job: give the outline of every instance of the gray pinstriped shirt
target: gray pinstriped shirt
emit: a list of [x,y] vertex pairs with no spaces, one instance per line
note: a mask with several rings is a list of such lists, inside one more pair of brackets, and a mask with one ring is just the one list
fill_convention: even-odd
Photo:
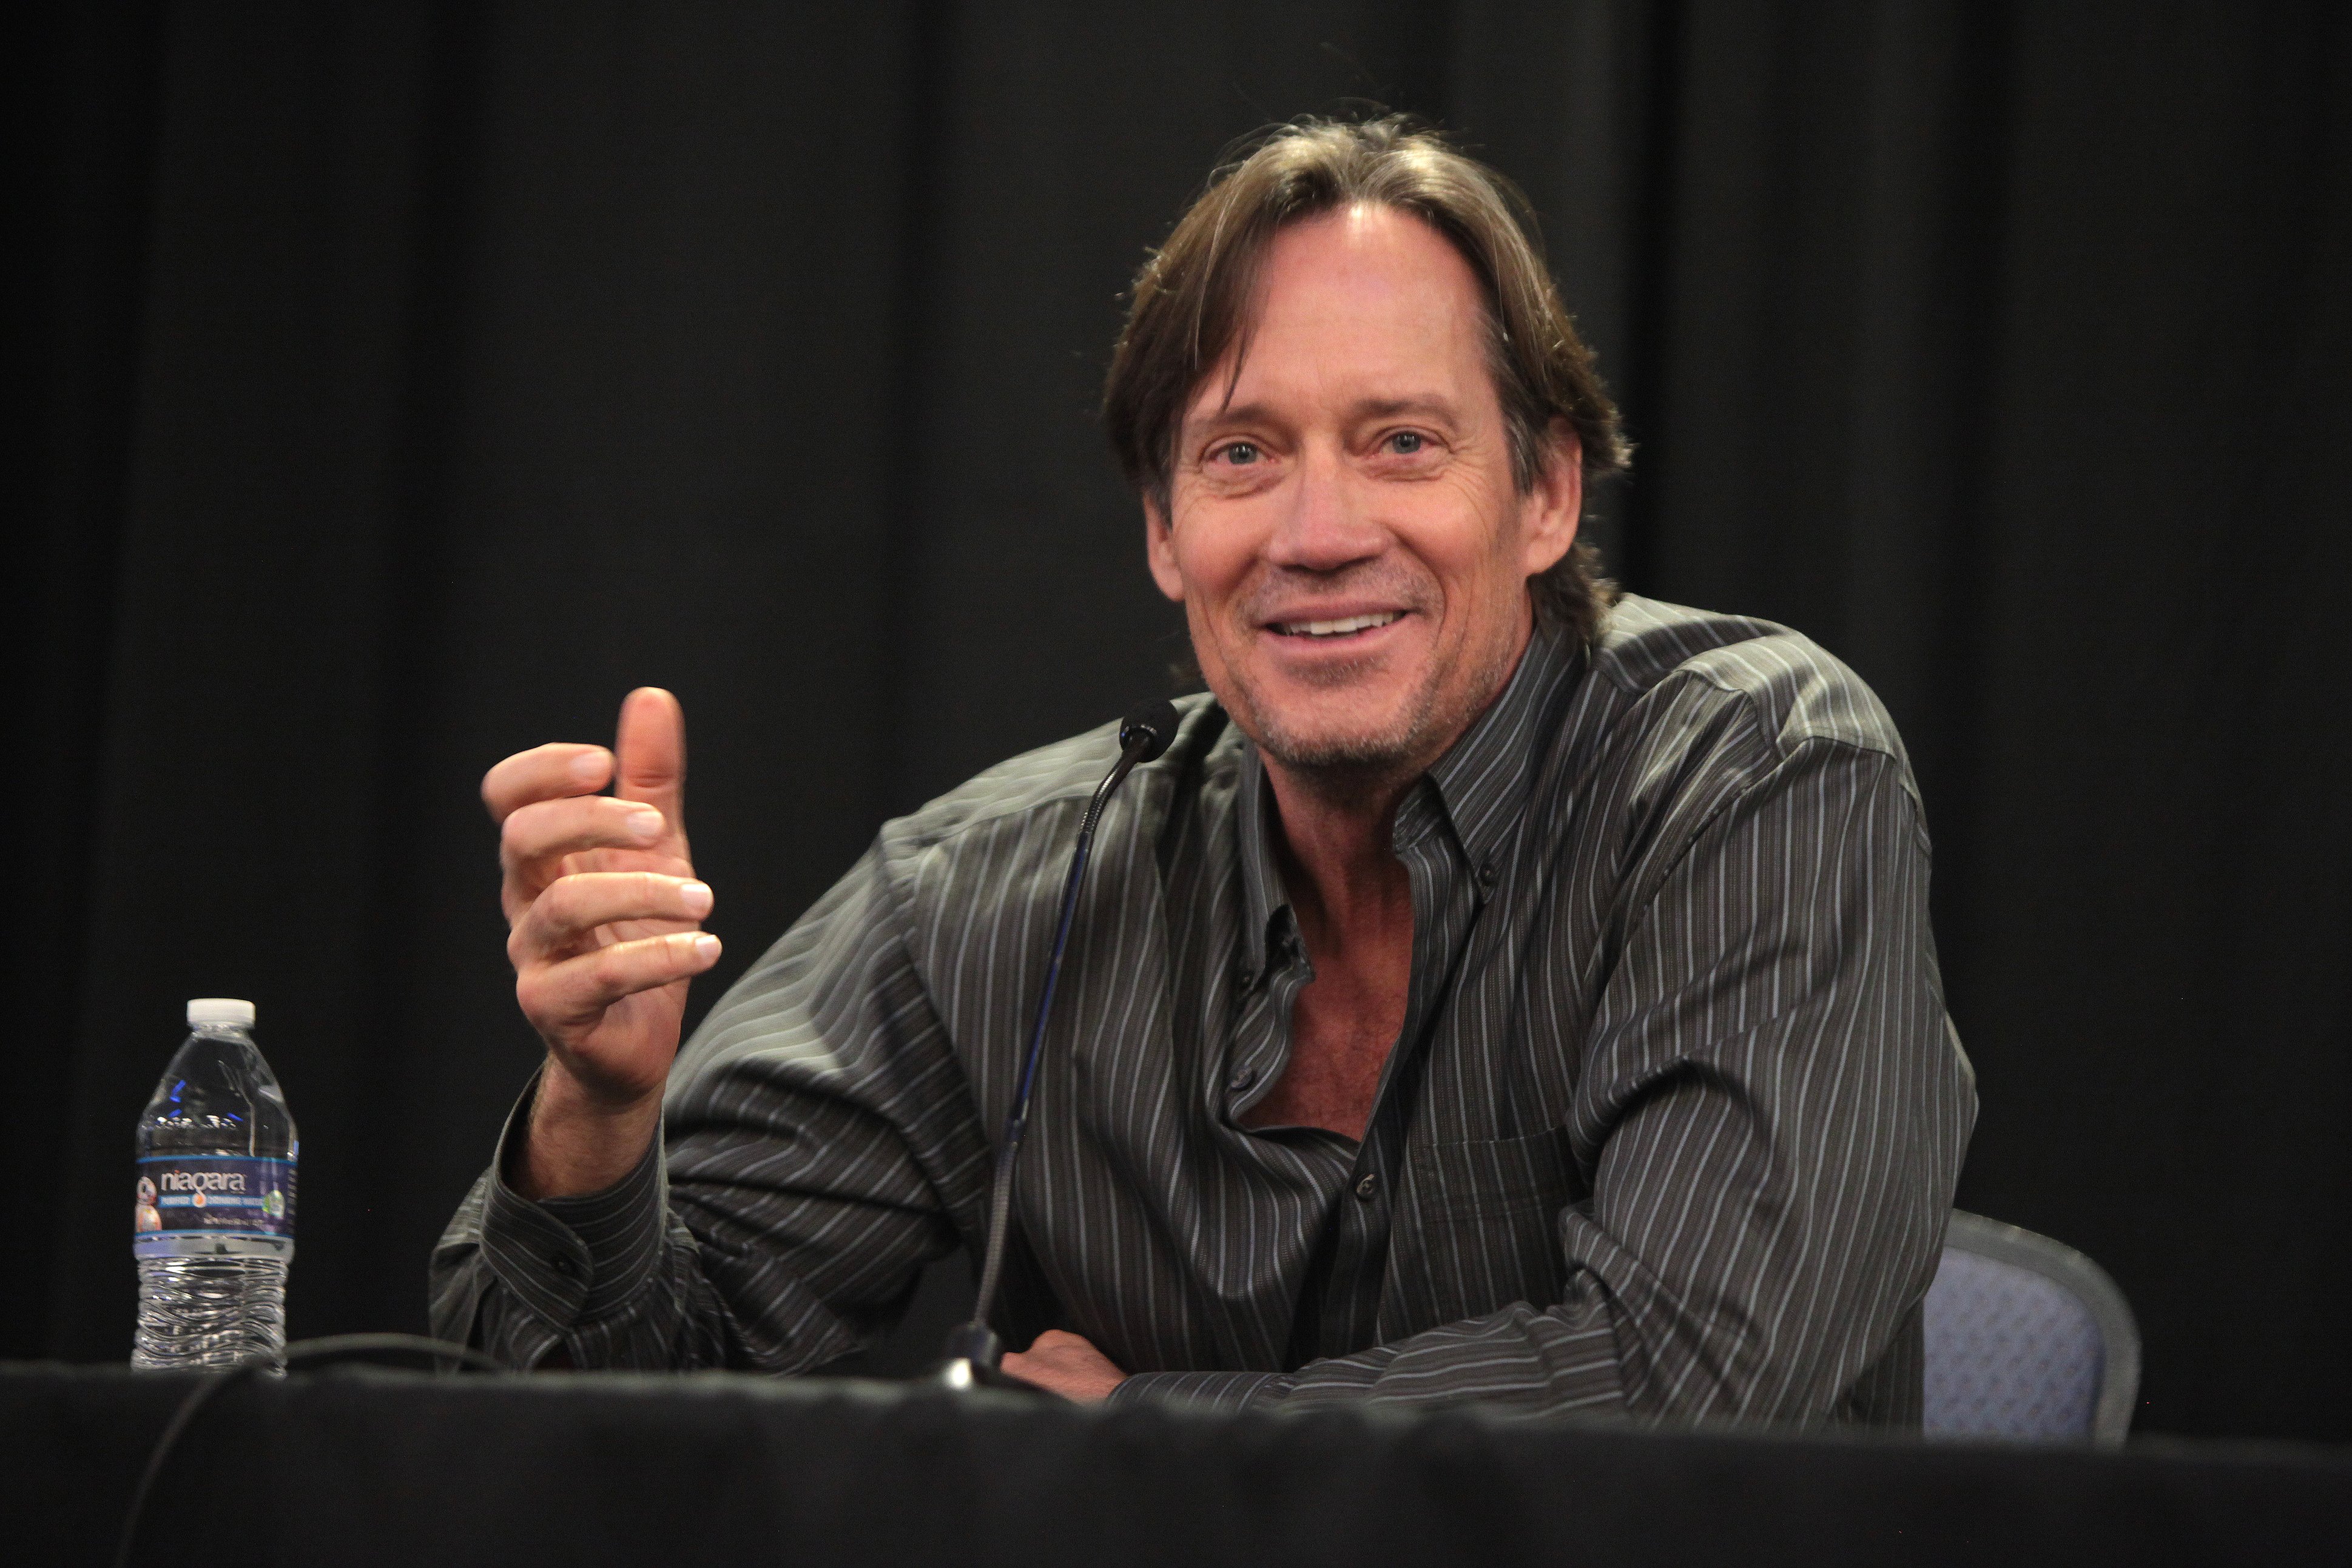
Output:
[[[1589,653],[1538,633],[1503,695],[1399,808],[1393,843],[1410,875],[1415,922],[1407,1015],[1361,1145],[1318,1129],[1246,1129],[1239,1118],[1284,1069],[1291,1001],[1311,977],[1269,846],[1271,800],[1258,754],[1212,701],[1192,698],[1171,751],[1133,777],[1106,815],[1080,906],[1015,1195],[1018,1234],[998,1324],[1014,1345],[1049,1325],[1075,1330],[1135,1375],[1118,1393],[1224,1406],[1479,1398],[1529,1411],[1611,1408],[1654,1417],[1918,1422],[1920,1313],[1974,1112],[1973,1081],[1943,1004],[1927,915],[1928,845],[1906,759],[1885,711],[1849,669],[1784,627],[1626,598]],[[486,1172],[435,1253],[436,1329],[529,1365],[562,1343],[576,1366],[814,1369],[861,1348],[893,1322],[923,1264],[983,1235],[992,1142],[1005,1113],[1077,816],[1117,749],[1108,727],[1010,761],[882,831],[872,849],[712,1010],[672,1072],[661,1147],[609,1192],[533,1204]]]

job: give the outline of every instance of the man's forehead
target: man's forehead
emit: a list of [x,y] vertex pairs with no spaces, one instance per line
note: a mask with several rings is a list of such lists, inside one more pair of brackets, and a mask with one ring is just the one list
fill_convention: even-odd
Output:
[[1391,208],[1360,206],[1289,225],[1272,240],[1233,346],[1192,392],[1183,420],[1186,427],[1265,413],[1303,395],[1370,417],[1384,413],[1453,413],[1484,379],[1485,301],[1475,275],[1453,244],[1417,216]]

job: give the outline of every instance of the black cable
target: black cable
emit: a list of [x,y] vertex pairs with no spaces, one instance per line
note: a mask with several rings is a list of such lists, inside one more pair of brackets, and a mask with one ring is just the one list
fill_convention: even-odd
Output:
[[1134,765],[1135,752],[1125,753],[1097,789],[1085,810],[1059,906],[1055,936],[1032,1032],[1000,1145],[992,1185],[991,1224],[977,1287],[974,1322],[986,1323],[999,1286],[1009,1227],[1013,1179],[1024,1137],[1045,1035],[1095,832],[1105,807]]
[[971,1319],[950,1331],[937,1375],[954,1387],[979,1382],[1026,1388],[1030,1385],[998,1376],[1003,1346],[989,1322],[1000,1284],[1010,1229],[1013,1185],[1057,988],[1095,833],[1110,799],[1134,768],[1163,756],[1175,735],[1181,717],[1167,699],[1152,699],[1129,710],[1118,733],[1122,754],[1097,787],[1083,814],[1065,882],[1038,1008],[998,1148],[992,1185],[988,1228]]
[[[482,1371],[501,1372],[511,1370],[497,1359],[471,1347],[406,1333],[364,1333],[316,1338],[288,1344],[282,1361],[285,1368],[386,1355],[430,1355],[439,1372],[446,1361]],[[261,1372],[274,1370],[278,1364],[257,1357],[239,1363],[201,1381],[181,1402],[152,1449],[133,1494],[118,1542],[114,1568],[128,1568],[136,1534],[148,1501],[175,1447],[203,1408],[231,1385]]]

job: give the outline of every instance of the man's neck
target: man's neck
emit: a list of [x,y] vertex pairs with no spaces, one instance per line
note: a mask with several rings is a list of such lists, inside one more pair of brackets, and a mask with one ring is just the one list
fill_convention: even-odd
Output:
[[1409,896],[1402,865],[1393,852],[1393,825],[1398,805],[1421,777],[1354,781],[1347,788],[1332,788],[1333,779],[1303,777],[1269,758],[1265,760],[1277,810],[1272,844],[1297,915],[1312,949],[1325,946],[1317,936],[1338,937],[1391,907],[1401,892]]
[[1410,877],[1392,850],[1392,821],[1404,785],[1335,798],[1330,792],[1297,789],[1299,780],[1270,766],[1278,816],[1271,843],[1313,971],[1313,980],[1296,993],[1292,1008],[1289,1059],[1280,1076],[1245,1113],[1245,1124],[1255,1127],[1311,1126],[1359,1140],[1369,1124],[1388,1058],[1406,1022],[1414,927]]

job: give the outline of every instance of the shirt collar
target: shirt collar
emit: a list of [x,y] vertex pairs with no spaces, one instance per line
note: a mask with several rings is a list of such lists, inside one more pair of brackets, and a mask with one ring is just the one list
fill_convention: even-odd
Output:
[[[1425,779],[1475,873],[1493,867],[1519,814],[1542,757],[1559,696],[1583,664],[1580,653],[1538,622],[1515,673],[1500,695],[1430,771]],[[1237,796],[1248,967],[1253,977],[1265,972],[1270,945],[1286,936],[1294,920],[1272,849],[1270,831],[1276,810],[1263,758],[1255,742],[1244,742]]]
[[1260,751],[1254,741],[1244,741],[1237,792],[1239,839],[1246,918],[1244,925],[1247,971],[1252,977],[1265,973],[1269,946],[1277,937],[1272,927],[1278,916],[1286,931],[1293,919],[1286,893],[1273,855],[1269,827],[1276,815],[1270,783]]
[[1559,699],[1581,670],[1580,651],[1538,622],[1517,669],[1500,695],[1432,768],[1427,777],[1475,872],[1494,868],[1520,813],[1558,720]]

